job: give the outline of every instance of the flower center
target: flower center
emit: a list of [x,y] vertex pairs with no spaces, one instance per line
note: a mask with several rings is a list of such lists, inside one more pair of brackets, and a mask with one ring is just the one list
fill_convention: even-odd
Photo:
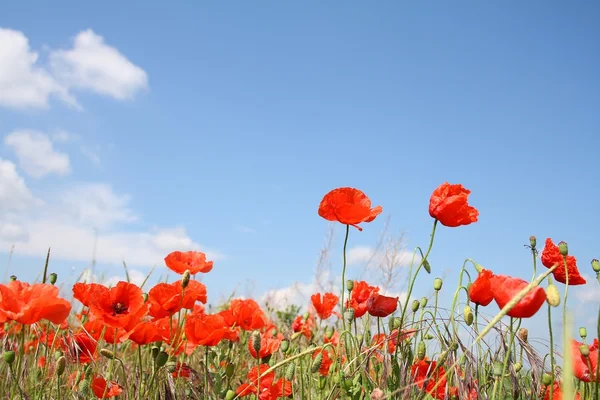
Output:
[[113,303],[113,307],[112,305],[113,311],[113,315],[117,315],[126,314],[128,310],[127,306],[124,304],[120,302],[116,302],[118,303]]

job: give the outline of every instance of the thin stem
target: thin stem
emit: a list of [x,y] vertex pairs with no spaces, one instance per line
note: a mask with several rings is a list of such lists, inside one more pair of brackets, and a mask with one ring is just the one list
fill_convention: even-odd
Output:
[[345,275],[347,263],[347,255],[346,257],[347,244],[349,235],[349,231],[350,225],[346,225],[346,229],[344,242],[343,249],[343,264],[341,280],[342,280],[341,287],[341,305],[342,317],[343,329],[346,330],[346,322],[344,313],[345,313],[344,301],[345,289]]
[[[554,381],[555,366],[554,347],[554,343],[552,327],[551,316],[551,310],[552,306],[548,305],[548,324],[549,332],[550,348],[550,352],[551,374],[552,378]],[[554,398],[553,397],[553,394],[554,384],[550,385],[550,399]]]
[[511,350],[514,339],[513,322],[514,320],[512,316],[510,319],[509,334],[509,343],[504,358],[502,372],[500,378],[495,381],[493,389],[492,400],[494,400],[496,396],[497,387],[497,383],[501,380],[503,380],[510,356]]

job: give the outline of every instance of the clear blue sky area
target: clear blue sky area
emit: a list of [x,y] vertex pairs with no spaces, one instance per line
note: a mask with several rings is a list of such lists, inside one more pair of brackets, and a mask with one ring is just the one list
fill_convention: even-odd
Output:
[[[0,158],[13,162],[29,189],[37,197],[89,182],[106,183],[116,194],[129,196],[128,206],[138,218],[134,222],[121,220],[99,232],[148,232],[158,227],[183,227],[192,241],[219,254],[212,272],[203,277],[213,299],[254,280],[254,294],[312,280],[314,267],[329,224],[316,214],[322,196],[334,187],[351,186],[361,189],[383,210],[383,215],[350,236],[350,247],[374,245],[388,215],[392,217],[393,232],[405,231],[408,249],[427,245],[432,222],[427,207],[432,190],[442,182],[461,183],[472,191],[469,202],[480,210],[480,221],[467,227],[439,229],[430,259],[434,275],[418,279],[416,295],[429,294],[432,278],[446,272],[447,302],[464,258],[469,257],[498,273],[531,278],[531,257],[524,245],[536,234],[541,249],[546,236],[567,242],[589,284],[572,290],[569,301],[579,324],[590,324],[600,305],[600,288],[590,267],[591,258],[600,258],[600,72],[600,3],[596,1],[460,2],[240,2],[150,3],[146,2],[15,2],[2,5],[0,27],[24,33],[42,68],[46,68],[51,50],[72,48],[75,35],[89,28],[147,74],[147,87],[128,100],[72,89],[82,109],[77,110],[56,98],[50,98],[47,109],[0,107],[0,136],[23,128],[48,133],[62,131],[77,135],[78,141],[53,144],[71,157],[71,173],[35,179],[23,172],[11,146],[0,146]],[[16,245],[10,272],[33,280],[41,269],[45,254],[20,254]],[[84,269],[88,260],[57,256],[50,268],[66,274]],[[334,273],[340,274],[343,226],[336,226],[332,260]],[[123,274],[118,263],[99,263],[108,275]],[[99,163],[89,162],[78,148],[94,148]],[[148,272],[150,265],[136,265],[136,269]],[[1,248],[4,260],[11,248]]]

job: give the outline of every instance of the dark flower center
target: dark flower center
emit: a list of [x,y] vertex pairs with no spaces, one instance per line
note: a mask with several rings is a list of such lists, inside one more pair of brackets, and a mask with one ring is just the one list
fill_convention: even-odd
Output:
[[117,315],[126,314],[128,310],[127,306],[125,304],[118,302],[117,303],[113,303],[112,307],[113,309],[113,315]]

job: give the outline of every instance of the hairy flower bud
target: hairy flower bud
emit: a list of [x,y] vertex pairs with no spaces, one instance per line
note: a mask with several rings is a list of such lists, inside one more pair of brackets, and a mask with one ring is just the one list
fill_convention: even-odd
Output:
[[311,367],[311,372],[314,373],[318,371],[319,371],[320,368],[323,360],[323,357],[322,352],[319,352],[315,357],[313,360]]
[[181,280],[181,284],[183,289],[185,289],[189,284],[189,280],[190,282],[191,275],[189,270],[186,270],[183,274]]
[[535,249],[537,244],[537,241],[535,236],[530,236],[529,241],[530,239],[530,245],[532,249]]
[[417,356],[419,360],[423,360],[425,358],[426,352],[426,346],[424,342],[422,341],[420,341],[417,346]]
[[551,281],[546,289],[546,300],[549,305],[553,307],[557,307],[560,303],[560,295],[557,287]]
[[593,259],[591,263],[592,267],[595,272],[600,273],[600,261],[597,259]]
[[544,386],[548,386],[552,385],[553,381],[553,377],[548,373],[544,373],[542,376],[542,383]]
[[516,362],[513,366],[515,373],[518,373],[522,368],[522,364],[520,362]]
[[426,259],[424,259],[423,263],[423,267],[426,271],[426,272],[430,274],[431,272],[431,267],[429,261]]
[[286,369],[285,374],[285,379],[288,381],[292,381],[294,377],[295,371],[295,363],[293,362],[291,362]]
[[111,360],[116,358],[114,353],[108,349],[103,348],[103,349],[100,350],[100,354]]
[[49,280],[50,284],[54,285],[57,281],[57,274],[55,273],[51,273],[49,276]]
[[468,305],[466,305],[464,309],[464,319],[467,325],[470,326],[473,324],[474,320],[474,316],[472,308]]
[[493,375],[497,377],[503,376],[502,375],[503,364],[500,362],[494,362],[493,367]]
[[354,321],[354,316],[355,314],[354,309],[350,308],[344,312],[344,317],[347,322],[351,322]]
[[441,290],[443,282],[441,278],[435,278],[434,282],[433,283],[434,290],[438,291]]
[[251,337],[251,341],[252,347],[257,354],[257,356],[260,351],[261,347],[261,335],[259,331],[256,330],[252,332]]
[[61,376],[64,372],[66,367],[66,358],[63,356],[62,356],[58,358],[56,362],[56,372],[57,376]]
[[335,332],[335,329],[331,327],[332,328],[328,327],[325,331],[325,336],[327,339],[331,339],[333,336]]
[[234,364],[230,363],[228,363],[226,367],[225,372],[227,377],[230,378],[233,376],[235,367],[234,368]]
[[417,312],[419,308],[420,304],[420,303],[417,299],[413,300],[412,305],[412,310],[413,312]]
[[15,359],[15,352],[13,351],[6,351],[3,356],[6,363],[10,365],[13,364],[13,363]]
[[235,391],[234,391],[230,389],[226,391],[225,400],[233,400],[237,396]]
[[422,297],[420,303],[421,308],[425,308],[427,306],[428,300],[426,297]]
[[434,334],[428,333],[424,335],[424,339],[427,340],[431,340],[435,338]]
[[568,246],[566,242],[562,241],[558,243],[559,251],[562,256],[567,256],[568,254]]
[[290,342],[286,339],[285,339],[281,342],[280,346],[281,350],[284,354],[286,354],[290,346]]

